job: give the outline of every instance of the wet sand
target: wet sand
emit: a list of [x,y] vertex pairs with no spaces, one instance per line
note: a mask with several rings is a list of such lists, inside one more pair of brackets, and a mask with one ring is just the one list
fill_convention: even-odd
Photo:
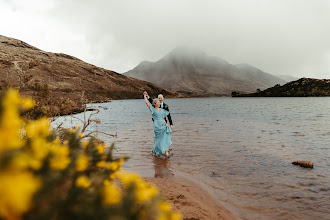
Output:
[[207,192],[199,186],[191,181],[187,179],[179,177],[167,177],[163,178],[145,178],[147,182],[156,185],[161,192],[166,198],[169,203],[171,203],[175,210],[180,212],[184,220],[198,220],[196,219],[205,220],[211,220],[215,219],[224,220],[231,220],[236,218],[226,209],[222,206]]
[[177,173],[169,172],[169,171],[166,165],[166,159],[154,158],[155,168],[155,173],[154,177],[145,177],[146,181],[157,186],[157,187],[166,198],[168,202],[170,202],[175,210],[180,212],[184,220],[198,220],[196,219],[204,220],[202,219],[209,220],[215,219],[224,220],[229,220],[236,219],[232,214],[209,194],[202,186],[186,177],[182,176]]

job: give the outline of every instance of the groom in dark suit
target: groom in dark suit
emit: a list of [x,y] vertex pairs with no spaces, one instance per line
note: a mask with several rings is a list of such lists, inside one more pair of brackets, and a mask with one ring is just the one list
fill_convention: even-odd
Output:
[[[169,112],[169,106],[163,102],[164,100],[164,98],[162,94],[160,94],[159,93],[158,98],[160,102],[160,108],[162,108],[168,111]],[[173,124],[170,113],[169,113],[167,117],[167,119],[165,117],[165,120],[167,124],[167,120],[168,118],[168,122],[169,120],[171,130],[173,131]],[[149,97],[148,93],[145,91],[144,93],[147,95],[148,99],[149,102],[152,103],[153,99]]]

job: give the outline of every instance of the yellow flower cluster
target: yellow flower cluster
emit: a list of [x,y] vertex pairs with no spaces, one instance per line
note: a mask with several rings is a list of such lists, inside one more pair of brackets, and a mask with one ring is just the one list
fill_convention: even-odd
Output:
[[100,154],[103,154],[105,149],[107,146],[105,145],[98,145],[96,149],[98,150],[96,151]]
[[87,169],[88,165],[88,156],[86,154],[83,154],[79,155],[79,156],[76,161],[76,170],[79,172],[85,171]]
[[159,192],[157,188],[146,183],[142,178],[137,175],[133,173],[128,173],[123,171],[117,174],[119,178],[126,188],[132,187],[132,186],[136,187],[135,196],[136,202],[141,203],[142,203],[156,196]]
[[81,176],[77,178],[76,183],[77,186],[83,188],[88,188],[91,184],[87,176]]
[[103,203],[107,205],[113,205],[119,203],[121,199],[121,196],[120,191],[117,185],[112,182],[108,180],[106,180],[104,181],[103,194]]
[[69,147],[65,145],[56,144],[52,144],[50,150],[51,151],[53,156],[51,157],[50,162],[50,166],[52,170],[63,170],[67,167],[71,160],[70,161],[69,154],[70,154]]
[[123,184],[125,189],[128,189],[132,187],[135,188],[135,192],[134,196],[135,200],[136,203],[141,204],[152,201],[156,204],[158,204],[158,211],[159,211],[157,219],[160,220],[169,220],[167,219],[176,220],[180,220],[182,216],[178,213],[172,212],[172,208],[170,204],[167,202],[163,200],[154,200],[160,195],[159,191],[156,187],[151,185],[146,182],[139,176],[137,174],[121,171],[116,175]]
[[[9,90],[1,102],[0,127],[0,164],[1,162],[0,171],[0,218],[9,219],[15,219],[20,218],[22,214],[28,211],[32,205],[31,203],[33,196],[41,186],[41,180],[36,176],[28,168],[31,163],[28,152],[19,153],[19,150],[24,147],[26,143],[22,138],[22,133],[23,121],[20,117],[19,109],[26,109],[32,107],[33,103],[32,99],[21,99],[17,91],[13,90]],[[5,156],[5,155],[16,155],[7,161]]]
[[[67,130],[61,136],[51,129],[48,118],[43,118],[33,121],[24,121],[20,116],[21,112],[33,106],[32,99],[21,98],[16,90],[9,90],[4,96],[0,97],[0,208],[0,219],[20,219],[26,216],[30,219],[38,219],[55,218],[64,219],[71,215],[80,218],[94,218],[99,213],[103,213],[103,219],[181,219],[180,215],[172,211],[172,207],[164,200],[156,187],[150,185],[137,175],[120,171],[125,158],[112,159],[112,151],[114,146],[109,147],[110,151],[105,151],[108,145],[97,145],[91,138],[88,142],[81,139],[84,137],[79,128]],[[60,210],[52,210],[52,204],[66,204],[65,207],[58,205]],[[93,206],[86,210],[87,206]],[[103,204],[100,208],[98,204]],[[95,210],[94,214],[91,210]]]
[[3,99],[2,104],[2,111],[0,125],[0,153],[5,150],[10,149],[15,149],[23,147],[24,141],[19,138],[21,134],[21,129],[23,124],[23,120],[19,116],[19,108],[25,108],[33,106],[33,101],[30,99],[20,99],[19,93],[15,90],[10,90]]
[[124,161],[124,158],[122,158],[118,161],[114,162],[110,162],[106,167],[108,169],[114,172],[115,172],[119,171]]
[[6,172],[0,172],[0,217],[8,219],[16,219],[18,218],[31,207],[31,201],[32,197],[36,191],[40,188],[41,184],[40,179],[35,177],[31,172],[25,171],[17,171],[9,170]]

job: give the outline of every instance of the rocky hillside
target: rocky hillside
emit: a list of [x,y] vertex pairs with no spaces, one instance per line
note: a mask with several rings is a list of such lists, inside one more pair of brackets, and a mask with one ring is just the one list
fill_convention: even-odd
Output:
[[300,80],[290,82],[282,86],[278,85],[267,89],[263,91],[258,91],[254,93],[248,94],[240,94],[237,92],[233,92],[232,95],[234,97],[297,97],[320,96],[330,96],[330,79],[326,79],[320,80],[321,79],[304,78],[298,79]]
[[232,65],[224,60],[217,57],[212,57],[197,49],[184,47],[178,47],[157,62],[153,62],[143,61],[135,68],[123,74],[129,76],[154,83],[162,87],[173,91],[184,92],[191,94],[213,96],[230,95],[232,91],[247,92],[253,92],[257,89],[265,89],[280,83],[281,85],[287,82],[247,64]]
[[45,52],[22,41],[0,35],[0,91],[12,87],[19,89],[21,94],[33,96],[39,104],[34,110],[35,116],[46,114],[46,115],[65,114],[82,109],[82,104],[93,102],[103,102],[112,99],[142,98],[142,93],[145,89],[151,94],[162,93],[169,97],[174,95],[173,93],[163,89],[151,83],[139,80],[119,74],[115,72],[94,66],[79,59],[66,54]]

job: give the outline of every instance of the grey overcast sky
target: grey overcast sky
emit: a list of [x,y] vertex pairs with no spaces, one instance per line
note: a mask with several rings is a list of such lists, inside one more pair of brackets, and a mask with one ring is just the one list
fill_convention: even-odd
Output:
[[91,64],[122,73],[133,68],[143,60],[156,61],[178,46],[191,46],[199,48],[209,55],[219,57],[233,64],[247,63],[273,75],[289,75],[297,77],[330,78],[330,0],[115,0],[0,0],[0,34],[22,40],[45,51],[66,53],[77,57]]

